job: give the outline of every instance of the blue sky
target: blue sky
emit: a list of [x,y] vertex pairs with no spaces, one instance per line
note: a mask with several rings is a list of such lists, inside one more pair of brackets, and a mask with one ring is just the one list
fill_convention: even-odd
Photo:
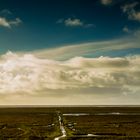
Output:
[[0,0],[0,105],[140,105],[140,43],[140,4],[139,0]]
[[[126,5],[129,5],[136,2],[135,0],[122,0],[106,2],[99,0],[72,0],[68,1],[62,0],[39,0],[41,1],[35,0],[26,1],[12,0],[14,1],[8,0],[1,0],[0,9],[0,17],[5,18],[8,22],[16,20],[17,17],[21,21],[17,25],[11,24],[10,28],[0,25],[0,50],[1,54],[7,52],[7,50],[16,51],[28,51],[53,47],[58,47],[66,45],[79,44],[89,42],[93,42],[117,39],[122,38],[126,36],[131,36],[135,31],[139,29],[140,25],[139,19],[136,20],[132,19],[128,19],[128,12],[123,12],[122,7]],[[138,12],[140,7],[138,3],[134,8]],[[78,24],[72,25],[77,19]],[[71,24],[66,25],[66,22],[71,22]]]

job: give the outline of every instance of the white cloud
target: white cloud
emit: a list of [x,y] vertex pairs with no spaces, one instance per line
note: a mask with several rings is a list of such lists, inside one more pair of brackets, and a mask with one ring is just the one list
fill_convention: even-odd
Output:
[[2,17],[0,17],[0,26],[6,27],[10,28],[10,25],[8,21],[6,21],[8,20]]
[[0,57],[0,96],[14,95],[16,94],[20,96],[29,95],[35,95],[39,96],[43,95],[47,97],[51,93],[55,94],[59,96],[59,91],[64,91],[63,95],[67,95],[69,91],[79,90],[79,95],[83,89],[87,94],[88,92],[94,94],[100,93],[105,94],[114,89],[118,90],[118,92],[122,94],[127,92],[136,93],[140,92],[140,87],[139,89],[140,81],[140,56],[129,57],[119,58],[102,57],[96,58],[90,58],[76,57],[66,61],[58,61],[46,59],[40,59],[31,54],[25,54],[20,56],[10,52]]
[[129,14],[129,18],[135,20],[136,20],[140,22],[140,12],[136,12],[134,11],[130,16]]
[[64,21],[64,22],[66,26],[83,26],[84,23],[79,19],[74,18],[76,19],[69,18]]
[[132,20],[140,21],[140,11],[136,11],[135,8],[139,3],[138,2],[134,2],[134,3],[124,5],[122,8],[123,12],[127,14],[129,19]]
[[22,21],[18,18],[17,18],[13,20],[7,20],[6,18],[2,17],[0,17],[0,26],[7,27],[7,28],[11,28],[13,25],[18,26]]
[[110,5],[112,2],[112,0],[101,0],[101,3],[104,5]]
[[94,26],[94,24],[90,24],[84,23],[81,19],[75,18],[70,18],[66,19],[60,19],[55,23],[62,23],[66,26],[71,27],[82,27],[89,28]]
[[[139,44],[140,44],[139,34],[137,30],[137,34],[136,32],[135,35],[128,38],[124,38],[116,40],[106,41],[93,42],[77,44],[78,45],[73,45],[61,46],[54,48],[40,50],[36,50],[32,53],[36,56],[40,58],[52,59],[57,60],[65,60],[70,59],[76,56],[89,56],[96,57],[96,54],[98,54],[98,53],[102,55],[103,54],[105,54],[105,52],[114,51],[118,51],[133,48],[140,48]],[[99,56],[101,55],[98,55]]]
[[13,26],[17,26],[21,23],[22,23],[21,19],[20,18],[10,19],[7,18],[7,15],[11,15],[13,13],[7,9],[5,9],[1,11],[0,10],[0,14],[4,16],[0,16],[0,26],[10,28]]
[[126,25],[123,29],[123,32],[130,33],[131,32],[127,26]]
[[0,104],[56,104],[70,104],[114,104],[139,104],[140,100],[140,94],[139,96],[140,88],[140,56],[114,57],[116,58],[106,57],[91,58],[77,57],[74,56],[83,56],[90,53],[95,54],[100,50],[101,51],[119,50],[133,48],[140,48],[139,43],[139,35],[134,35],[135,38],[131,38],[117,40],[98,42],[94,42],[82,44],[61,47],[31,52],[23,52],[15,53],[9,52],[5,54],[0,56]]

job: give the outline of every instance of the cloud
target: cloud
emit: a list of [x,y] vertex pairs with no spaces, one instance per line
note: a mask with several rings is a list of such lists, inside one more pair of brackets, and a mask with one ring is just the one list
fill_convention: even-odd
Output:
[[73,19],[69,18],[64,21],[64,22],[66,26],[83,26],[83,22],[79,19]]
[[79,90],[79,95],[82,90],[94,94],[102,93],[103,90],[106,94],[109,90],[116,89],[119,93],[123,94],[127,92],[128,93],[130,92],[134,94],[140,92],[140,87],[139,89],[140,81],[140,66],[139,62],[140,60],[140,56],[127,57],[121,58],[120,57],[114,58],[107,57],[91,58],[77,57],[64,61],[58,61],[46,59],[42,59],[38,58],[32,54],[17,55],[17,54],[10,52],[6,54],[1,56],[0,61],[0,95],[6,96],[9,95],[17,95],[21,96],[26,95],[40,96],[44,94],[46,96],[51,93],[56,94],[61,94],[57,91],[65,91],[63,95],[68,95],[67,91]]
[[137,34],[133,37],[125,39],[125,38],[116,40],[108,41],[93,42],[81,44],[65,46],[51,49],[53,48],[42,50],[38,50],[31,52],[19,52],[15,53],[9,52],[0,56],[0,100],[0,104],[62,104],[70,104],[68,105],[77,104],[139,104],[140,95],[139,94],[140,90],[139,86],[140,82],[140,64],[139,66],[140,57],[139,55],[135,55],[119,57],[105,57],[89,58],[82,57],[88,54],[92,54],[92,57],[97,54],[101,56],[100,51],[104,55],[106,51],[108,52],[114,50],[115,55],[119,49],[121,51],[126,49],[126,53],[130,49],[135,48],[139,48],[139,34],[137,30]]
[[0,11],[0,26],[2,27],[11,28],[13,26],[18,26],[21,22],[22,24],[22,22],[20,18],[10,19],[6,16],[8,15],[12,15],[12,12],[7,9],[3,9],[5,10]]
[[69,18],[67,19],[60,19],[56,22],[58,23],[62,23],[66,26],[69,27],[82,27],[89,28],[94,26],[94,24],[87,24],[80,20],[81,19],[75,18]]
[[123,12],[127,14],[128,15],[128,19],[133,20],[140,21],[140,11],[136,11],[135,8],[139,3],[138,2],[134,2],[134,3],[124,5],[122,8]]
[[134,3],[124,5],[122,8],[122,9],[124,13],[129,11],[130,9],[130,11],[136,7],[139,3],[138,2],[134,2]]
[[123,29],[123,32],[128,33],[130,33],[131,32],[127,26],[126,25]]
[[7,9],[3,9],[0,13],[0,14],[4,15],[2,14],[7,15],[12,15],[12,12],[11,11]]
[[14,25],[14,26],[18,26],[22,21],[18,18],[17,18],[13,20],[7,20],[6,18],[2,17],[0,17],[0,26],[10,28]]
[[[126,52],[130,49],[136,48],[140,48],[139,43],[139,34],[137,30],[137,33],[134,37],[108,41],[93,42],[66,46],[41,50],[38,50],[30,52],[8,52],[0,56],[0,104],[43,104],[59,104],[63,105],[65,104],[69,105],[76,104],[88,105],[99,104],[140,104],[140,94],[139,96],[140,88],[139,86],[140,82],[140,55],[131,55],[119,57],[105,57],[108,55],[101,56],[100,51],[104,55],[106,51],[108,52],[114,50],[115,54],[119,51],[126,50]],[[83,57],[88,54],[92,54],[92,58]],[[97,53],[101,57],[94,57]]]
[[0,26],[6,27],[10,28],[11,27],[8,21],[6,21],[8,20],[2,17],[0,17]]
[[112,0],[101,0],[101,4],[106,5],[110,5],[112,2]]
[[134,36],[139,39],[140,35],[140,29],[136,30],[135,29]]
[[[57,60],[65,60],[70,59],[76,56],[91,57],[98,57],[103,55],[104,56],[108,56],[109,54],[109,53],[115,57],[116,56],[118,56],[118,53],[116,52],[122,52],[124,51],[128,53],[125,55],[131,55],[132,53],[131,51],[134,50],[137,54],[137,50],[136,52],[135,49],[140,49],[139,42],[140,44],[139,33],[138,31],[136,32],[135,32],[134,36],[129,37],[125,38],[118,39],[107,41],[92,42],[82,43],[70,45],[58,46],[55,48],[51,48],[39,50],[35,50],[34,52],[31,52],[36,56],[40,58],[52,59]],[[129,51],[127,50],[131,49],[133,50]]]
[[22,23],[21,19],[19,18],[14,19],[16,20],[12,20],[8,23],[11,25],[13,25],[17,26],[21,23]]

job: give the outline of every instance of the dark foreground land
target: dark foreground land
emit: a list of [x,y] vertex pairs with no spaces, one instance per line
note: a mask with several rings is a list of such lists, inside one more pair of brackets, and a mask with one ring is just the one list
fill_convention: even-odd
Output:
[[58,118],[58,114],[61,115],[62,120],[62,124],[63,124],[66,131],[66,137],[59,139],[66,140],[140,140],[140,107],[17,107],[13,108],[0,108],[0,140],[53,140],[57,137],[62,135],[60,128],[60,123]]

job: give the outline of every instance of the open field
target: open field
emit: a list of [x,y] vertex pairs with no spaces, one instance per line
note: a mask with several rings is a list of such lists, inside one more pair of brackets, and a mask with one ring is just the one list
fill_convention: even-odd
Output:
[[38,107],[40,108],[34,107],[27,108],[23,107],[18,108],[0,108],[0,140],[53,140],[57,137],[61,136],[62,134],[58,117],[58,113],[62,119],[62,123],[66,131],[66,137],[60,139],[65,140],[103,140],[140,140],[140,107]]
[[12,108],[8,109],[0,109],[0,140],[3,139],[17,140],[22,139],[39,140],[46,139],[50,140],[59,135],[61,135],[59,128],[57,117],[56,113],[48,111],[48,109],[32,109],[18,108],[20,109],[15,108]]

